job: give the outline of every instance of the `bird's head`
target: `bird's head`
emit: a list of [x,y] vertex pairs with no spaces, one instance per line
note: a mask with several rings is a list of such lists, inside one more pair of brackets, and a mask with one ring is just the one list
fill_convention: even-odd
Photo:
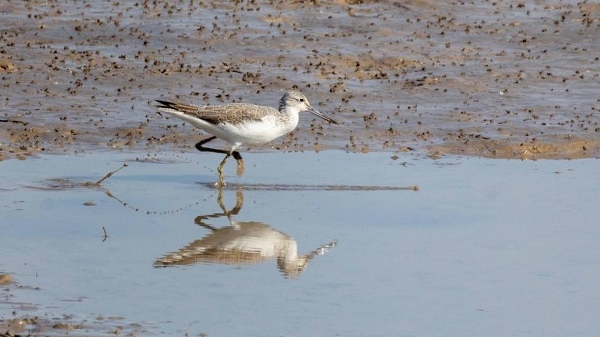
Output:
[[288,91],[281,99],[279,105],[279,111],[284,111],[289,109],[294,110],[300,112],[309,112],[331,123],[335,124],[339,124],[338,122],[324,115],[312,107],[309,102],[307,98],[301,93],[297,91]]

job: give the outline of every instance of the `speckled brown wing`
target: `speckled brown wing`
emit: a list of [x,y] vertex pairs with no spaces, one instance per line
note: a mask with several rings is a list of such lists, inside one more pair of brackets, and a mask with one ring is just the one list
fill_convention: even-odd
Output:
[[225,105],[203,106],[197,106],[158,100],[156,101],[161,104],[157,107],[159,108],[172,109],[203,120],[212,124],[218,124],[224,122],[235,124],[244,121],[260,121],[265,116],[273,112],[274,108],[242,103],[234,103]]

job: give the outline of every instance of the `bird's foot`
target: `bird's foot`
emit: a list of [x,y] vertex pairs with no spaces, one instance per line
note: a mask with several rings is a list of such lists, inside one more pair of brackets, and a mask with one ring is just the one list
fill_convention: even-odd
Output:
[[213,184],[218,188],[221,189],[226,186],[226,184],[223,173],[221,172],[220,171],[218,175],[219,178],[220,179]]
[[236,172],[239,177],[241,177],[244,171],[244,163],[242,159],[238,159],[240,160],[236,160],[237,164],[237,172]]

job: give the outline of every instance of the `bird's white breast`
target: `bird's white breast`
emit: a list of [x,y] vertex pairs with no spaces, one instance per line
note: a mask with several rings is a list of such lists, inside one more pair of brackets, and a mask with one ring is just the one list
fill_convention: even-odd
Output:
[[237,124],[221,123],[217,125],[221,129],[222,135],[216,136],[232,143],[238,143],[254,145],[267,143],[290,132],[296,127],[298,120],[285,120],[278,119],[273,116],[266,116],[261,121],[249,120]]

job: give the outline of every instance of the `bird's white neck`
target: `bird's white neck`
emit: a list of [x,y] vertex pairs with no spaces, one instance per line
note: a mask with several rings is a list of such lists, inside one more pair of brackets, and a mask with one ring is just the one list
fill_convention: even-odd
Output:
[[294,107],[287,106],[282,109],[280,109],[280,113],[284,114],[287,118],[289,123],[292,127],[292,129],[296,128],[297,125],[299,121],[299,115],[300,111],[299,109]]

